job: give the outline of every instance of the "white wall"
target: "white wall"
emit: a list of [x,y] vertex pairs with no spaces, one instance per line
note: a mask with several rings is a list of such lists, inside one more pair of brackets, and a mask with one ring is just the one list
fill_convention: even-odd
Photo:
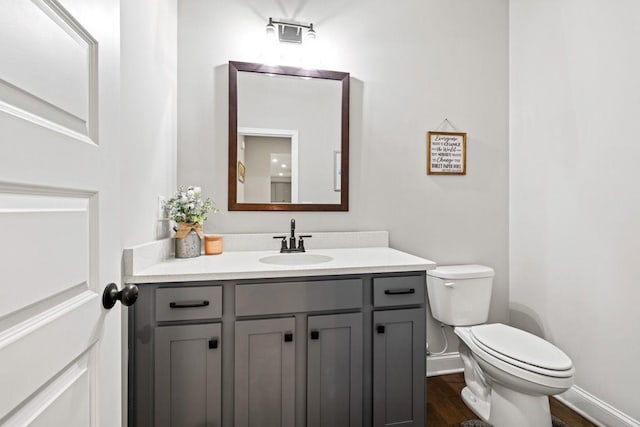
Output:
[[[178,24],[178,183],[201,185],[206,196],[212,197],[225,212],[211,217],[205,226],[206,232],[287,232],[290,217],[296,217],[299,231],[389,230],[393,247],[443,263],[483,263],[494,267],[497,271],[491,316],[492,320],[507,320],[508,136],[508,0],[419,0],[396,2],[385,0],[234,1],[210,0],[179,1]],[[318,35],[318,50],[322,58],[321,68],[351,72],[350,181],[350,211],[345,213],[226,212],[228,145],[228,60],[262,62],[260,45],[269,16],[314,22]],[[426,176],[426,131],[436,129],[446,117],[468,134],[468,172],[466,176]],[[439,330],[429,321],[430,342],[435,351],[441,346]]]
[[[120,221],[121,225],[120,238],[123,248],[153,240],[169,235],[169,223],[157,221],[157,199],[159,195],[170,196],[176,188],[177,126],[177,0],[120,1],[121,57],[120,67],[121,89],[121,137],[119,170],[121,187]],[[122,378],[122,425],[126,425],[127,413],[127,354],[124,350]],[[122,348],[127,349],[127,310],[122,310]]]
[[544,336],[568,353],[576,367],[576,385],[637,420],[640,416],[637,386],[640,376],[640,311],[637,306],[640,301],[640,192],[639,145],[640,125],[640,51],[637,44],[640,39],[640,3],[634,0],[610,2],[591,0],[512,0],[510,15],[511,165],[510,188],[510,301],[511,319],[514,324]]
[[171,196],[176,188],[177,104],[177,0],[121,1],[121,126],[122,144],[120,165],[121,179],[121,230],[123,248],[169,235],[168,222],[159,222],[157,214],[158,195]]

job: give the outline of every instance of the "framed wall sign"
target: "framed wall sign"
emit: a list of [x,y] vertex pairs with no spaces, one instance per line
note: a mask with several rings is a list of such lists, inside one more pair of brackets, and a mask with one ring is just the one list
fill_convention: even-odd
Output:
[[466,175],[466,133],[456,132],[447,132],[429,131],[427,135],[427,174],[434,175]]

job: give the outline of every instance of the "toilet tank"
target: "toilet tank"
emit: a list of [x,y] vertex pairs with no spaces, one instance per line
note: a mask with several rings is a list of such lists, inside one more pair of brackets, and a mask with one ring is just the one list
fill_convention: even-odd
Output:
[[482,324],[487,321],[489,310],[494,270],[490,267],[479,265],[452,265],[450,266],[443,266],[427,272],[427,287],[429,303],[433,317],[442,323],[453,326],[466,326]]

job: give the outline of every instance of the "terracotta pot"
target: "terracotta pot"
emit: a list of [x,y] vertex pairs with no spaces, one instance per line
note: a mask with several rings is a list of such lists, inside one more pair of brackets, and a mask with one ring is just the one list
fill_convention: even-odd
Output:
[[215,255],[223,253],[223,236],[217,235],[205,235],[205,255]]

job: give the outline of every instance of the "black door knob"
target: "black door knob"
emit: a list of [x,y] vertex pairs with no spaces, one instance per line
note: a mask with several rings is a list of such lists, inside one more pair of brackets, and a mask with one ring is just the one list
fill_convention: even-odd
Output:
[[113,308],[117,301],[119,301],[126,306],[131,306],[136,302],[138,295],[138,286],[130,284],[125,286],[119,292],[116,283],[110,283],[104,289],[102,301],[104,308],[109,309]]

